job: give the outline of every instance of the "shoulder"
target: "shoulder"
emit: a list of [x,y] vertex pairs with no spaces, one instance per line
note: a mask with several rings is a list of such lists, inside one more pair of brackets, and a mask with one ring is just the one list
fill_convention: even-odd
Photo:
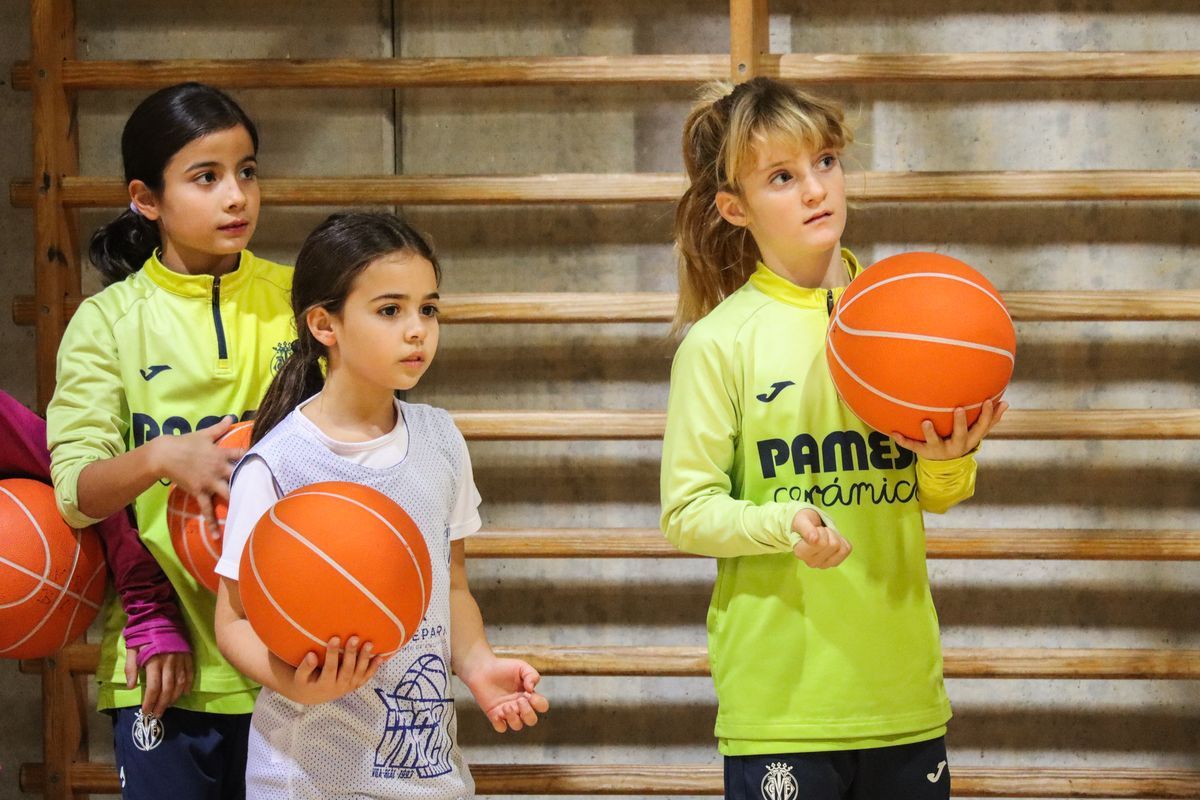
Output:
[[129,329],[127,321],[132,321],[134,329],[138,328],[138,319],[155,293],[155,287],[152,282],[135,274],[83,300],[67,324],[59,348],[60,355],[79,348],[116,357],[114,344],[121,330]]
[[293,416],[296,412],[295,408],[287,414],[258,440],[246,453],[246,457],[253,455],[263,459],[278,446],[280,442],[292,436],[296,435],[298,426],[294,424]]
[[729,359],[735,351],[737,343],[752,326],[760,311],[769,305],[770,300],[747,284],[729,296],[707,315],[692,325],[677,349],[676,359],[703,358]]
[[465,439],[450,413],[444,409],[428,405],[401,401],[400,405],[411,437],[422,436],[436,450],[440,452],[456,464],[468,454]]
[[248,261],[247,266],[253,270],[253,278],[256,282],[260,282],[271,286],[286,294],[290,293],[294,271],[292,266],[280,264],[254,255],[251,251],[245,249],[244,253]]
[[425,404],[400,401],[400,406],[406,422],[411,425],[418,424],[429,428],[438,434],[460,439],[463,438],[451,414],[445,409]]
[[132,313],[136,313],[146,301],[153,297],[156,287],[154,283],[143,276],[139,272],[107,287],[83,301],[73,316],[71,322],[87,326],[115,324]]

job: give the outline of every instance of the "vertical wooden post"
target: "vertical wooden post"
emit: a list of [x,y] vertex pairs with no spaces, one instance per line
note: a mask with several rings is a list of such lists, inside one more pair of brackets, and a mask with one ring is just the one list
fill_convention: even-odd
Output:
[[769,21],[768,0],[730,0],[731,64],[731,78],[733,82],[742,82],[758,75],[762,56],[769,52]]
[[64,207],[61,197],[61,178],[78,174],[78,152],[75,99],[64,90],[62,79],[62,62],[75,57],[76,43],[74,0],[31,0],[31,70],[32,74],[33,176],[35,185],[34,218],[36,319],[36,383],[38,408],[44,411],[54,390],[56,351],[66,324],[64,299],[81,293],[78,239],[78,214]]
[[86,696],[82,682],[71,673],[68,661],[61,653],[45,659],[42,674],[43,745],[45,775],[43,793],[44,800],[79,800],[88,796],[74,794],[71,789],[72,766],[76,760],[87,761],[86,728],[87,723]]
[[[62,84],[62,63],[76,56],[75,0],[31,0],[32,144],[33,177],[36,189],[34,203],[34,256],[36,304],[36,390],[38,407],[44,411],[54,391],[56,354],[66,323],[65,298],[81,294],[77,213],[65,207],[61,197],[61,178],[78,174],[77,106]],[[65,659],[54,657],[46,660],[42,678],[43,742],[46,777],[44,789],[45,800],[77,800],[86,795],[75,795],[71,789],[72,766],[77,757],[86,760],[86,684],[83,678],[72,675]]]

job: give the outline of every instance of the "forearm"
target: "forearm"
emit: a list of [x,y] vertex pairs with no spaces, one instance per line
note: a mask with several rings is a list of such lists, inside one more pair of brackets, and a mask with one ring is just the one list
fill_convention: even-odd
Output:
[[450,596],[451,634],[451,664],[453,672],[470,686],[472,676],[485,664],[494,659],[495,655],[488,641],[479,607],[468,586],[452,586]]
[[218,646],[224,656],[237,670],[250,679],[287,697],[291,688],[294,669],[270,652],[246,619],[238,619],[217,627]]
[[184,623],[178,607],[172,586],[159,565],[140,540],[138,533],[130,524],[126,514],[120,512],[93,526],[99,535],[114,582],[115,587],[127,616],[123,633],[128,647],[138,648],[137,659],[139,666],[158,653],[189,652],[190,648]]
[[76,491],[77,507],[81,513],[94,519],[104,519],[126,507],[162,477],[155,458],[156,450],[152,442],[119,455],[91,462],[79,472]]
[[735,557],[790,552],[800,538],[791,525],[800,509],[816,507],[801,503],[770,503],[760,506],[716,493],[665,509],[661,518],[662,530],[669,541],[682,551],[712,557]]
[[240,599],[232,595],[229,587],[231,583],[236,593],[236,582],[223,578],[219,590],[214,622],[217,644],[221,653],[237,670],[250,679],[291,699],[299,701],[292,694],[295,669],[270,652],[266,645],[254,630],[240,607]]

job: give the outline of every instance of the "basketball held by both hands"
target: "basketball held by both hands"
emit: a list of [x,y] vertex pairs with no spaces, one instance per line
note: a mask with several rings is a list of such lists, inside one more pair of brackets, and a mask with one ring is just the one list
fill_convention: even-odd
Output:
[[[218,577],[214,570],[221,554],[221,545],[228,508],[227,502],[221,497],[213,497],[213,507],[217,522],[215,531],[203,515],[199,502],[195,496],[173,486],[167,496],[167,521],[172,543],[180,561],[188,572],[199,584],[215,594],[218,586]],[[246,421],[234,425],[215,442],[221,447],[233,449],[249,449],[254,422]]]
[[954,408],[965,408],[968,426],[978,418],[983,401],[999,399],[1011,379],[1015,360],[1016,338],[1012,321],[999,293],[983,275],[959,260],[935,253],[914,252],[888,257],[865,270],[849,284],[832,313],[825,348],[832,379],[842,399],[863,422],[886,435],[895,432],[919,441],[926,440],[920,424],[928,418],[943,439],[952,433]]
[[96,617],[104,597],[106,581],[106,564],[98,535],[91,528],[76,530],[69,527],[58,512],[52,487],[39,481],[26,479],[0,480],[0,658],[39,658],[49,656],[81,636]]
[[391,656],[412,638],[427,611],[432,591],[432,573],[429,553],[419,528],[399,505],[373,488],[346,482],[321,482],[302,487],[280,498],[257,524],[246,545],[239,568],[239,591],[247,619],[270,651],[289,664],[297,667],[309,651],[322,655],[330,638],[338,636],[344,644],[353,635],[372,643],[374,655]]

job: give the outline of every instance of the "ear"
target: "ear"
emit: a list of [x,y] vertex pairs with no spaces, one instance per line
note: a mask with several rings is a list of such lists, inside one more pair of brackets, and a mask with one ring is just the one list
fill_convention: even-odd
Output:
[[158,199],[154,193],[144,182],[135,179],[129,183],[128,190],[132,202],[137,208],[140,215],[152,221],[156,221],[160,215]]
[[337,336],[334,327],[335,317],[326,308],[318,306],[309,310],[306,315],[306,323],[309,330],[316,340],[327,348],[333,347],[337,342]]
[[750,220],[744,204],[736,194],[726,191],[718,191],[715,198],[716,207],[721,217],[731,224],[740,227],[747,227]]

